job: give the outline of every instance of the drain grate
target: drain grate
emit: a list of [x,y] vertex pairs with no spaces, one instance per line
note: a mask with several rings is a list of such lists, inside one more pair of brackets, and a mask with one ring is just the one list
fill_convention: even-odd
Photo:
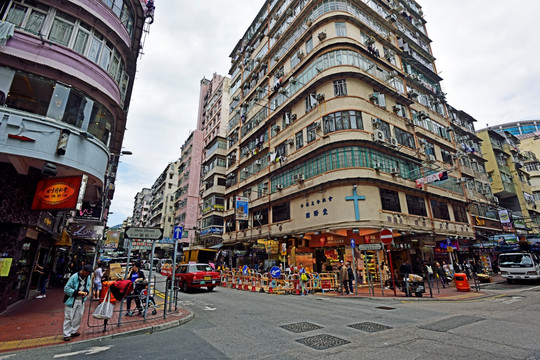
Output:
[[371,322],[362,322],[364,323],[360,323],[349,325],[346,326],[359,330],[372,333],[385,330],[392,329],[392,327],[385,325],[380,324]]
[[318,325],[307,322],[300,322],[296,323],[284,325],[279,326],[286,330],[296,333],[300,333],[304,332],[311,331],[323,328],[323,327]]
[[318,335],[301,339],[295,340],[302,344],[312,348],[316,350],[324,350],[337,347],[342,345],[349,344],[350,341],[326,334],[321,334],[323,335]]
[[387,310],[395,310],[396,308],[389,307],[385,306],[378,306],[380,307],[376,307],[376,309]]

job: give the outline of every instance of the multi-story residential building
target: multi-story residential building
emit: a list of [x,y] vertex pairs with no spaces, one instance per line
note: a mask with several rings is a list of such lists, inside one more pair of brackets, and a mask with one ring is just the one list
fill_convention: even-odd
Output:
[[507,131],[497,131],[489,129],[482,129],[476,133],[482,140],[482,154],[487,161],[486,168],[490,177],[492,190],[497,199],[500,207],[501,223],[505,232],[514,232],[519,235],[539,232],[540,212],[535,206],[531,185],[530,177],[524,163],[529,157],[519,149],[519,139]]
[[[121,151],[131,94],[147,16],[153,16],[153,10],[138,0],[60,2],[47,0],[7,0],[0,5],[0,118],[0,189],[3,199],[0,203],[0,247],[4,264],[11,263],[9,274],[0,281],[0,312],[9,304],[28,295],[31,283],[38,279],[31,273],[36,264],[52,263],[52,259],[68,256],[66,252],[60,253],[55,244],[72,245],[73,260],[90,262],[95,255],[84,250],[86,244],[95,242],[103,236],[103,226],[114,188],[115,170]],[[55,274],[64,271],[53,262],[52,267]],[[67,226],[66,218],[71,218],[71,223]]]
[[199,238],[202,245],[209,246],[221,243],[223,231],[224,196],[226,177],[226,152],[227,148],[226,137],[228,122],[229,88],[229,79],[215,74],[211,80],[203,79],[201,83],[198,128],[203,134],[204,149],[202,155],[202,167],[200,195],[200,201]]
[[177,189],[179,160],[169,163],[161,174],[155,181],[152,187],[151,192],[150,214],[145,226],[152,227],[162,228],[163,230],[164,237],[173,237],[173,229],[175,224],[174,195]]
[[139,227],[143,227],[148,220],[148,216],[150,212],[150,208],[152,200],[152,192],[150,188],[144,188],[134,196],[134,200],[135,198],[133,212],[131,221],[133,226]]
[[500,131],[507,131],[516,136],[522,135],[529,134],[540,131],[540,120],[522,120],[524,121],[519,121],[507,123],[489,127],[489,129]]
[[526,171],[530,174],[531,186],[534,202],[535,200],[535,209],[540,209],[540,135],[540,131],[537,132],[520,135],[515,136],[520,139],[520,149],[524,151],[526,157],[525,164]]
[[[481,243],[486,243],[495,236],[504,232],[501,225],[498,214],[498,203],[491,190],[491,184],[486,169],[485,164],[486,160],[483,158],[481,148],[481,139],[476,135],[474,125],[475,119],[463,111],[459,111],[447,105],[451,121],[454,140],[458,150],[453,157],[459,161],[454,162],[460,169],[462,176],[459,180],[464,186],[465,194],[468,201],[468,206],[472,219],[473,227],[475,231],[475,240],[481,240]],[[469,251],[471,247],[467,247],[462,244],[460,251]],[[483,245],[481,249],[486,249]],[[490,251],[494,251],[493,246]]]
[[199,211],[199,195],[201,176],[201,165],[203,146],[203,132],[200,130],[194,130],[188,137],[181,147],[182,151],[178,164],[178,181],[176,191],[174,195],[174,206],[175,214],[174,223],[183,226],[185,236],[182,239],[182,243],[192,244],[197,243],[200,232],[198,227]]
[[300,262],[321,272],[340,259],[352,260],[351,238],[358,244],[380,242],[379,233],[384,228],[393,229],[394,239],[392,258],[397,266],[407,259],[414,263],[435,258],[449,260],[450,249],[459,248],[460,241],[473,239],[474,232],[468,211],[461,173],[454,163],[457,151],[450,131],[450,122],[420,6],[413,0],[393,1],[289,1],[267,0],[232,53],[231,80],[231,97],[228,139],[224,246],[243,246],[250,254],[235,259],[238,263],[253,262],[264,246],[269,260],[295,265]]

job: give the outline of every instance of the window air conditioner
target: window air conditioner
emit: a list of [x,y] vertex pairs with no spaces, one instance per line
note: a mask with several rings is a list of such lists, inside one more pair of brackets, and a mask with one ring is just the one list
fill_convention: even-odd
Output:
[[291,121],[294,121],[292,122],[296,121],[297,118],[297,114],[291,114]]
[[304,175],[305,174],[296,174],[294,175],[293,176],[293,181],[300,182],[305,180]]
[[380,123],[380,119],[377,118],[373,118],[371,119],[373,128],[376,129],[379,127]]
[[293,76],[292,75],[289,79],[289,83],[293,84],[293,85],[297,83],[297,81],[295,77]]
[[376,142],[384,142],[385,140],[385,135],[383,131],[378,129],[376,130],[375,130],[373,135],[375,143]]
[[390,171],[392,175],[399,175],[400,173],[400,169],[397,167],[392,167]]
[[434,155],[428,154],[427,156],[427,160],[425,160],[429,163],[432,163],[436,161],[436,157]]
[[254,215],[254,220],[262,220],[262,215]]
[[276,125],[272,127],[272,130],[276,133],[278,133],[280,130],[280,126],[278,125]]
[[318,93],[316,96],[317,101],[320,102],[324,100],[325,98],[325,94],[323,93]]
[[326,39],[327,35],[326,32],[321,32],[317,35],[319,40],[322,41],[325,39]]
[[423,111],[421,111],[419,112],[419,116],[421,119],[425,119],[429,117],[427,113]]
[[398,141],[396,137],[390,137],[389,144],[390,142],[390,146],[394,147],[398,147],[399,145]]
[[283,189],[283,185],[279,184],[277,185],[276,186],[277,191],[278,190],[282,190]]
[[255,165],[260,166],[262,165],[262,162],[260,160],[256,160],[254,163]]
[[309,18],[306,22],[306,26],[309,27],[312,25],[312,22]]
[[285,14],[288,16],[292,16],[293,14],[293,10],[290,8],[286,10]]
[[301,50],[297,52],[297,58],[301,60],[305,57],[305,55],[303,51]]
[[397,114],[399,114],[401,111],[401,107],[397,105],[394,105],[392,108],[393,112]]
[[290,145],[288,146],[292,146],[294,145],[294,141],[293,139],[288,139],[286,142],[286,144]]
[[378,92],[374,92],[369,95],[369,100],[376,103],[378,99],[379,94]]
[[320,129],[321,127],[321,126],[320,122],[314,122],[313,125],[314,123],[314,128],[316,129]]

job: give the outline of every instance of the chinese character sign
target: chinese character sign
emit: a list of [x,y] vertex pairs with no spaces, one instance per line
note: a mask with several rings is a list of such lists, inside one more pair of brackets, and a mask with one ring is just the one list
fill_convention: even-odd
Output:
[[66,209],[76,209],[81,183],[82,177],[67,177],[61,178],[43,179],[38,182],[31,209],[33,210]]

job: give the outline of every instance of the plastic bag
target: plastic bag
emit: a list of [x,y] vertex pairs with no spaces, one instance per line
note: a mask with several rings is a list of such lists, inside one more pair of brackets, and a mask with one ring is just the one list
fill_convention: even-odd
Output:
[[112,318],[114,309],[114,304],[111,304],[110,299],[110,290],[108,290],[103,302],[97,306],[97,307],[92,315],[94,318],[99,319],[108,319]]
[[301,281],[305,282],[308,281],[307,275],[304,273],[302,273],[301,276]]

